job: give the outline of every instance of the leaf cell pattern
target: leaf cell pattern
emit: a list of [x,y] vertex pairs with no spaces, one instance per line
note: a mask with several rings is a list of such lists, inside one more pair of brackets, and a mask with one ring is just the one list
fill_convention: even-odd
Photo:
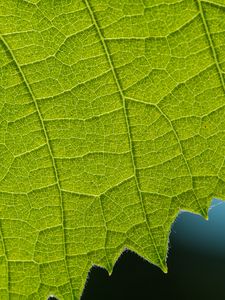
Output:
[[95,264],[105,267],[110,273],[120,253],[126,248],[131,249],[166,272],[166,256],[170,227],[180,209],[185,209],[207,216],[207,210],[212,197],[224,198],[225,188],[225,34],[225,0],[206,1],[194,0],[54,0],[2,0],[0,7],[0,28],[1,34],[0,55],[0,299],[45,299],[53,293],[60,299],[80,299],[89,269]]

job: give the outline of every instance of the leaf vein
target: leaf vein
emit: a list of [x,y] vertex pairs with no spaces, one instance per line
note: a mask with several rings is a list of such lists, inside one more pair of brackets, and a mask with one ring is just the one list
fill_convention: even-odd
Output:
[[70,279],[68,268],[66,256],[66,244],[64,220],[64,216],[63,199],[62,194],[59,177],[54,156],[53,157],[53,153],[49,140],[48,133],[45,127],[43,118],[37,102],[34,94],[27,80],[25,75],[16,58],[14,54],[4,37],[1,34],[1,39],[6,48],[10,54],[18,70],[22,77],[24,83],[27,88],[34,103],[37,111],[38,115],[44,134],[50,157],[52,164],[53,170],[55,177],[58,190],[61,204],[61,210],[62,230],[64,243],[64,254],[66,269],[67,274],[69,283],[70,285],[71,293],[72,295],[72,290],[71,277]]
[[148,232],[152,242],[158,258],[159,260],[160,266],[165,272],[167,268],[160,254],[151,231],[151,230],[148,219],[147,218],[147,214],[140,187],[139,180],[138,180],[136,167],[135,158],[132,142],[132,138],[130,130],[129,117],[128,119],[126,104],[125,97],[123,93],[121,85],[120,85],[118,77],[116,73],[115,68],[111,59],[109,50],[105,41],[96,17],[95,16],[90,4],[89,5],[89,0],[84,0],[85,3],[88,9],[91,19],[95,26],[97,32],[102,44],[107,60],[111,68],[112,72],[116,85],[121,97],[123,104],[123,108],[126,126],[129,143],[130,149],[131,158],[135,181],[138,193],[139,198],[143,213],[145,221],[143,222],[146,224]]

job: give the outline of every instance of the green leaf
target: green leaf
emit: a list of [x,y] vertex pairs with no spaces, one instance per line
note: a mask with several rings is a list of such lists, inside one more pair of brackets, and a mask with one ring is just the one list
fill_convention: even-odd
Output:
[[170,227],[180,209],[185,209],[207,216],[207,210],[212,197],[224,198],[225,190],[225,51],[225,1],[159,0],[2,0],[1,4],[0,21],[1,38],[0,61],[0,231],[0,299],[46,299],[52,293],[60,299],[79,299],[85,283],[89,269],[95,264],[105,267],[111,274],[114,263],[125,248],[131,249],[166,272],[166,255]]

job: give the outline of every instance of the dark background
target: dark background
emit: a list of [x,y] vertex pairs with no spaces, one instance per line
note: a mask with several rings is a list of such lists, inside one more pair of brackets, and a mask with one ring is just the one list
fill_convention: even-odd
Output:
[[103,269],[96,267],[92,268],[81,300],[149,300],[153,299],[192,300],[225,300],[225,203],[217,200],[213,200],[209,213],[209,220],[207,221],[200,216],[185,212],[180,213],[172,227],[170,239],[168,258],[168,274],[164,274],[161,270],[130,251],[124,252],[115,265],[112,275],[108,276],[107,272]]

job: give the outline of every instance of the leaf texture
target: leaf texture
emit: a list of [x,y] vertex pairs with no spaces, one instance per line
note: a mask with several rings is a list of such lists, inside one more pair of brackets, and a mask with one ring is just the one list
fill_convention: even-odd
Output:
[[46,299],[52,293],[60,299],[80,299],[89,269],[95,264],[105,267],[110,273],[118,257],[125,248],[131,249],[166,272],[166,255],[170,227],[180,209],[185,209],[207,216],[207,210],[212,197],[225,198],[225,78],[225,1],[169,0],[18,0],[2,0],[0,7],[1,46],[0,51],[0,274],[0,299]]

